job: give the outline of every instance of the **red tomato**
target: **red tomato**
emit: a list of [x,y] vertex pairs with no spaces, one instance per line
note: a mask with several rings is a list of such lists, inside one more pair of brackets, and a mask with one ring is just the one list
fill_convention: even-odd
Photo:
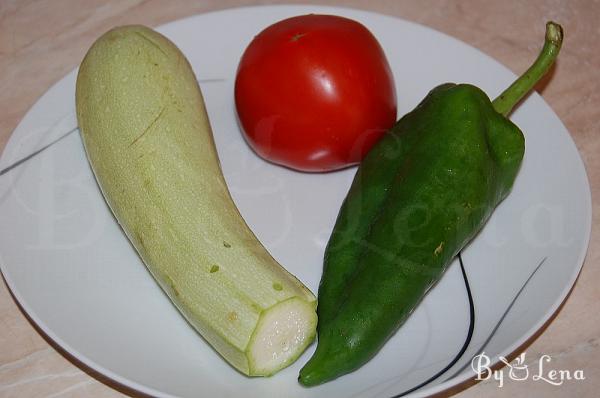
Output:
[[359,162],[381,135],[392,126],[396,119],[396,96],[393,76],[383,50],[371,32],[357,21],[337,16],[312,14],[290,18],[271,25],[257,35],[248,46],[240,60],[235,83],[235,99],[239,120],[248,143],[262,157],[272,162],[303,171],[328,171],[342,168]]

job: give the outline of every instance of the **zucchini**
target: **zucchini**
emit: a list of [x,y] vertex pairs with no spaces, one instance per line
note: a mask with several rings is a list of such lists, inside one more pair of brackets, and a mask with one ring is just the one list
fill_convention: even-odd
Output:
[[76,86],[77,117],[86,152],[97,181],[108,204],[125,233],[158,283],[189,322],[224,359],[242,373],[251,376],[268,376],[292,363],[314,339],[316,327],[316,298],[304,285],[275,261],[254,235],[241,216],[230,195],[222,173],[202,95],[190,65],[178,48],[164,36],[144,26],[124,26],[111,30],[98,39],[89,50],[80,66]]

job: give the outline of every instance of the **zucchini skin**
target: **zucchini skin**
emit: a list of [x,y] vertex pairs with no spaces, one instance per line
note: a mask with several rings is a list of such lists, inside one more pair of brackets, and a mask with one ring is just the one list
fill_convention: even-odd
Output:
[[[232,366],[247,375],[268,375],[280,369],[255,370],[249,354],[258,324],[264,314],[276,306],[293,299],[315,312],[316,298],[306,287],[278,264],[256,238],[239,213],[230,195],[223,177],[202,95],[189,62],[175,45],[159,33],[142,26],[126,26],[113,29],[98,39],[87,53],[79,69],[76,90],[77,117],[86,153],[104,197],[123,230],[158,283],[189,322]],[[303,350],[314,337],[314,333],[306,333]]]
[[398,121],[385,138],[378,142],[361,164],[348,194],[343,203],[324,256],[324,268],[319,289],[319,307],[318,346],[314,355],[300,372],[299,382],[308,386],[320,384],[356,369],[372,358],[403,323],[458,253],[480,230],[496,206],[509,194],[524,154],[524,137],[518,127],[495,111],[487,95],[475,86],[464,84],[444,84],[432,90],[416,108]]

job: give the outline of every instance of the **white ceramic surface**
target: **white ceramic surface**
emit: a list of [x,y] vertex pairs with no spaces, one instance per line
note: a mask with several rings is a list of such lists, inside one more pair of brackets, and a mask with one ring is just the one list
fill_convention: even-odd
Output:
[[[389,397],[416,386],[447,365],[461,348],[469,326],[469,307],[461,271],[456,261],[403,327],[371,362],[352,374],[318,387],[306,389],[296,383],[297,373],[314,349],[314,345],[292,366],[268,379],[249,379],[235,372],[190,328],[151,278],[106,207],[86,160],[77,131],[63,136],[77,126],[74,114],[75,70],[49,89],[31,109],[14,132],[0,161],[0,171],[62,137],[59,141],[0,176],[0,266],[5,279],[18,302],[36,324],[59,345],[88,366],[125,385],[156,396],[273,397]],[[316,293],[320,275],[324,247],[355,169],[320,175],[298,173],[266,163],[254,155],[246,145],[237,126],[232,94],[235,72],[240,55],[253,36],[269,24],[286,17],[313,12],[344,15],[362,22],[376,35],[385,50],[396,79],[400,115],[413,108],[432,87],[446,81],[475,83],[493,98],[516,77],[510,71],[477,50],[431,29],[395,18],[349,9],[301,6],[270,6],[227,10],[176,21],[157,29],[175,42],[187,56],[201,82],[226,180],[244,218],[273,255]],[[510,353],[541,327],[563,301],[579,273],[588,244],[591,221],[590,192],[583,164],[565,127],[538,94],[531,95],[511,117],[524,130],[527,144],[525,159],[511,195],[499,207],[486,227],[462,254],[475,305],[474,335],[463,357],[443,375],[414,394],[427,396],[474,376],[467,363],[482,348],[492,358]]]

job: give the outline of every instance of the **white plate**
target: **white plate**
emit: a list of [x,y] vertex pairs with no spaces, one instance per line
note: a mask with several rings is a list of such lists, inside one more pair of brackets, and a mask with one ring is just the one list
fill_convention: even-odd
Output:
[[[371,362],[352,374],[318,387],[304,389],[295,381],[299,370],[314,349],[314,345],[292,366],[271,378],[249,379],[233,370],[190,328],[154,282],[108,211],[86,161],[77,130],[0,176],[0,261],[3,275],[22,308],[47,335],[81,362],[118,382],[155,396],[334,397],[390,397],[417,385],[450,363],[464,343],[469,325],[469,307],[459,265],[454,264],[403,327]],[[464,43],[422,26],[391,17],[351,9],[299,6],[271,6],[229,10],[190,17],[157,29],[173,40],[189,59],[201,82],[226,179],[243,216],[272,254],[315,292],[321,273],[323,249],[355,169],[320,175],[301,174],[268,164],[255,156],[243,141],[236,123],[232,92],[235,73],[240,54],[254,35],[266,26],[285,17],[313,12],[339,14],[361,21],[374,33],[385,49],[395,75],[400,114],[410,110],[433,86],[446,81],[475,83],[493,98],[516,77],[500,64]],[[581,267],[587,247],[591,223],[590,192],[583,164],[565,127],[539,95],[533,93],[511,117],[525,131],[527,146],[525,159],[512,193],[499,207],[484,230],[462,254],[475,303],[474,334],[466,352],[451,369],[416,393],[429,395],[474,376],[468,362],[482,348],[493,359],[510,353],[533,334],[556,310],[572,286]],[[1,170],[59,138],[76,126],[74,111],[75,70],[53,86],[30,110],[13,134],[0,161]]]

